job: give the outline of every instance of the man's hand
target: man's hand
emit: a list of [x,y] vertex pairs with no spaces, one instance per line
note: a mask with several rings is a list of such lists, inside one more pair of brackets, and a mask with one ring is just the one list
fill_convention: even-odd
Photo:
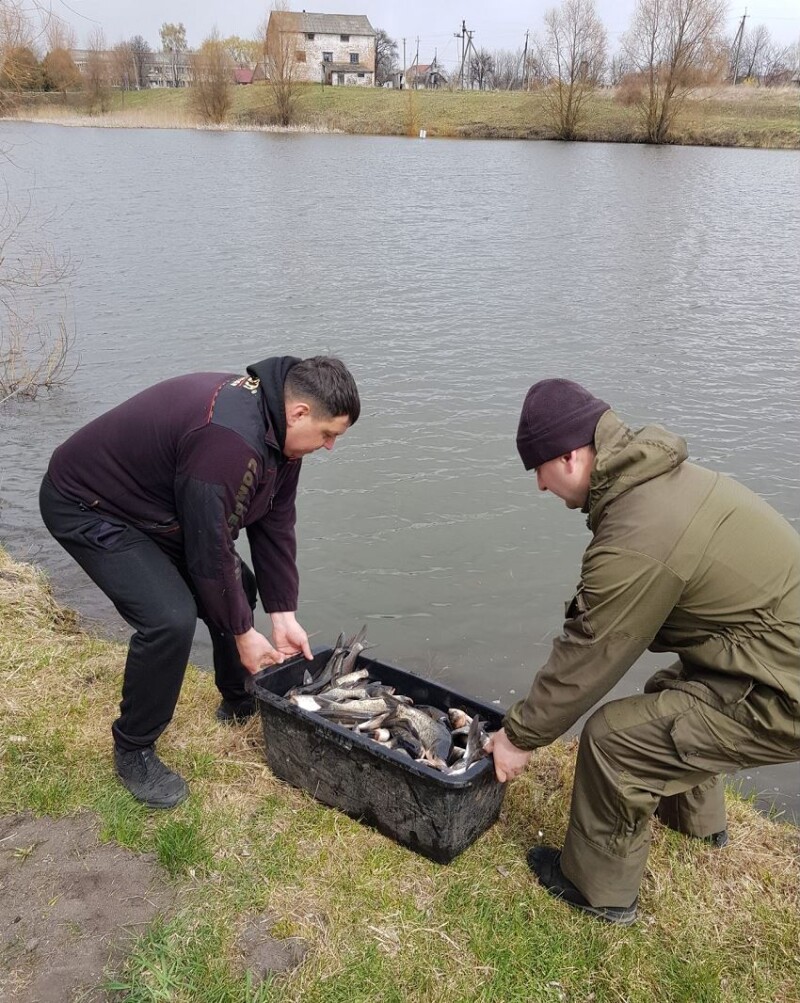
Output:
[[522,750],[513,745],[507,737],[505,731],[501,729],[492,736],[484,748],[486,752],[493,755],[496,777],[498,781],[503,782],[514,779],[524,771],[532,755],[531,751]]
[[297,621],[294,612],[279,612],[271,614],[273,628],[272,635],[275,648],[287,657],[302,653],[307,660],[312,660],[313,656],[306,631]]
[[265,636],[258,632],[255,628],[252,628],[244,634],[234,635],[240,660],[249,673],[255,674],[265,667],[282,663],[286,657],[280,650],[276,650]]

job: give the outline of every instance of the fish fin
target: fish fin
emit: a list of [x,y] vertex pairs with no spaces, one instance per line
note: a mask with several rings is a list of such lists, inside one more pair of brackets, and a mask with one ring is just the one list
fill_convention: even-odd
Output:
[[367,626],[365,623],[356,634],[351,637],[351,639],[347,642],[346,647],[350,649],[355,645],[358,644],[363,646],[363,642],[366,636],[367,630]]

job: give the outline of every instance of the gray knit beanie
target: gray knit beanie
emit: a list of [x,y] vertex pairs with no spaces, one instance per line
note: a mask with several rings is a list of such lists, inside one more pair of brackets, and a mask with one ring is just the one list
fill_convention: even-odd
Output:
[[593,442],[596,425],[601,415],[610,409],[610,405],[595,397],[579,384],[565,379],[546,379],[534,384],[527,393],[521,412],[516,441],[518,451],[526,470],[531,470],[550,460]]

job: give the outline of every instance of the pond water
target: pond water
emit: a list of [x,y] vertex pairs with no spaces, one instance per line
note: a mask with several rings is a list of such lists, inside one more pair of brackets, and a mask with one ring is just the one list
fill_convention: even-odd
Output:
[[[322,645],[366,622],[378,656],[505,706],[524,694],[561,624],[564,600],[572,594],[589,534],[582,516],[539,492],[516,455],[514,439],[520,404],[532,381],[562,375],[584,383],[635,426],[654,419],[687,437],[691,459],[731,474],[765,497],[797,527],[800,477],[800,157],[794,152],[547,143],[456,141],[224,132],[117,130],[0,123],[6,186],[12,203],[28,203],[53,245],[74,258],[68,318],[75,330],[81,366],[64,389],[34,402],[10,402],[1,409],[0,535],[15,557],[40,563],[51,573],[60,597],[115,637],[129,633],[114,611],[47,534],[39,520],[35,493],[53,447],[87,420],[157,380],[192,370],[235,370],[271,354],[338,354],[356,373],[363,401],[362,418],[329,455],[313,455],[303,467],[298,518],[302,622]],[[800,769],[795,765],[748,771],[743,784],[795,818],[800,812]],[[647,676],[671,658],[645,655],[611,695],[639,692]],[[209,644],[199,630],[194,658],[209,665]]]

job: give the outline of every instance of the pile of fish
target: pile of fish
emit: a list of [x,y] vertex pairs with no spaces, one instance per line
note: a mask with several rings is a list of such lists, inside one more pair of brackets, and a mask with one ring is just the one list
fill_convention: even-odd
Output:
[[446,710],[429,706],[415,706],[409,697],[396,693],[395,689],[370,676],[369,668],[355,668],[359,655],[366,650],[366,625],[347,642],[341,633],[330,657],[315,677],[307,669],[302,684],[289,690],[284,696],[299,708],[366,736],[382,746],[451,775],[462,774],[486,755],[484,747],[489,738],[478,715],[471,717],[457,707]]

